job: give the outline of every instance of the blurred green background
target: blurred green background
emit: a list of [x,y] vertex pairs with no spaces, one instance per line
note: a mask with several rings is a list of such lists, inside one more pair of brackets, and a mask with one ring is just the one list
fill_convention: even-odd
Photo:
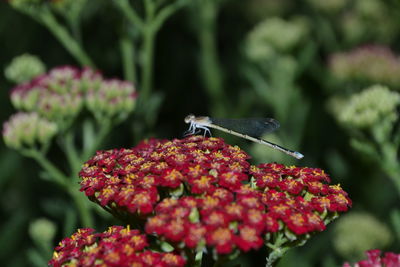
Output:
[[[250,154],[254,163],[277,161],[284,164],[323,168],[331,177],[334,184],[340,183],[353,201],[353,208],[300,248],[293,249],[282,259],[279,266],[339,266],[345,261],[361,260],[364,250],[375,248],[400,253],[400,185],[399,137],[400,43],[400,2],[396,0],[307,0],[295,1],[256,0],[238,1],[197,0],[187,1],[161,25],[154,41],[154,56],[147,98],[140,99],[145,81],[133,78],[139,97],[137,108],[126,121],[114,127],[100,149],[134,146],[139,141],[149,137],[166,138],[181,138],[187,126],[182,119],[190,113],[220,117],[240,118],[251,117],[274,117],[282,123],[280,129],[266,139],[303,153],[306,157],[299,161],[272,150],[213,130],[213,135],[224,137],[227,142],[238,145]],[[1,200],[0,257],[3,266],[40,266],[45,255],[51,256],[52,247],[46,247],[41,240],[48,234],[47,244],[55,245],[81,225],[73,211],[72,202],[68,195],[55,185],[40,178],[40,169],[34,161],[24,157],[0,142],[0,196]],[[11,7],[6,1],[0,1],[0,80],[1,122],[6,121],[15,111],[9,99],[9,91],[16,85],[5,78],[4,71],[14,57],[27,53],[38,56],[45,64],[47,69],[62,65],[82,66],[45,27],[28,16]],[[120,50],[120,37],[125,33],[138,44],[133,61],[139,76],[143,74],[148,54],[141,48],[142,40],[136,29],[129,24],[113,1],[97,0],[87,2],[80,15],[82,43],[87,53],[104,76],[128,80]],[[241,259],[243,267],[263,261],[263,252],[259,251]],[[103,231],[112,219],[98,213],[95,218],[98,231]],[[63,161],[59,150],[52,149],[49,155],[54,161]],[[142,11],[141,1],[131,1],[141,15]]]

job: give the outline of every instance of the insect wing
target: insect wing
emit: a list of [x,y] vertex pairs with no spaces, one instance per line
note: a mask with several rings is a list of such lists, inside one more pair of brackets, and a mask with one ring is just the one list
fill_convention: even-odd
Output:
[[274,119],[270,118],[257,118],[235,119],[224,119],[212,118],[211,121],[214,124],[224,128],[232,130],[236,132],[255,137],[259,137],[264,134],[272,132],[277,129],[278,129],[280,125],[278,121]]

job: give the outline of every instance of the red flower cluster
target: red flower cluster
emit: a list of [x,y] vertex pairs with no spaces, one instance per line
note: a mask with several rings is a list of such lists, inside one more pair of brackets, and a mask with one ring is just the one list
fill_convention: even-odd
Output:
[[263,245],[265,234],[288,230],[299,235],[325,230],[325,223],[329,221],[339,212],[347,211],[352,202],[339,185],[329,185],[330,179],[322,170],[311,168],[289,167],[276,163],[253,166],[248,163],[249,156],[237,147],[233,147],[224,143],[222,139],[193,136],[180,140],[148,140],[131,149],[101,151],[85,164],[80,174],[82,191],[94,201],[112,211],[127,211],[131,214],[154,215],[148,219],[145,227],[147,233],[157,235],[179,248],[183,246],[190,248],[205,246],[212,247],[220,254],[226,254],[237,248],[243,251],[259,248]]
[[263,237],[268,228],[263,205],[254,194],[258,192],[253,191],[238,195],[234,201],[234,194],[228,190],[223,188],[219,188],[203,197],[183,197],[179,199],[168,198],[159,203],[155,209],[157,215],[148,219],[145,227],[147,234],[156,234],[178,248],[181,242],[188,248],[200,248],[205,245],[209,247],[214,247],[218,254],[227,254],[237,247],[241,250],[246,252],[251,249],[258,249],[264,244]]
[[141,235],[138,230],[132,230],[119,226],[112,226],[106,232],[100,233],[94,233],[94,229],[87,228],[85,229],[80,229],[69,238],[64,238],[56,248],[52,258],[49,263],[50,266],[58,267],[67,265],[70,266],[80,266],[84,267],[99,266],[114,266],[123,267],[134,266],[149,267],[153,266],[162,267],[180,267],[185,265],[185,259],[179,255],[171,253],[160,253],[147,250],[148,244],[145,235]]
[[[400,254],[396,254],[392,252],[389,252],[385,253],[383,257],[381,257],[381,251],[379,250],[371,250],[366,252],[368,259],[360,261],[359,262],[354,264],[354,267],[399,267],[400,265]],[[350,263],[346,263],[342,265],[344,266],[342,267],[351,267]]]
[[323,213],[334,216],[336,212],[346,212],[352,203],[347,194],[339,185],[328,185],[330,178],[323,170],[314,168],[300,167],[287,167],[281,164],[271,163],[257,166],[252,166],[250,172],[255,179],[255,183],[258,189],[262,190],[261,197],[262,202],[267,208],[267,215],[269,222],[274,226],[269,230],[276,231],[278,226],[277,220],[283,221],[288,228],[297,235],[315,231],[321,231],[325,229],[324,218]]
[[154,207],[162,197],[168,197],[179,189],[184,190],[189,194],[195,194],[199,195],[214,191],[221,186],[230,190],[234,190],[242,185],[242,181],[248,180],[247,171],[250,165],[246,160],[250,157],[237,147],[225,144],[221,138],[204,138],[197,135],[180,140],[176,139],[172,141],[155,139],[144,142],[132,149],[118,149],[106,151],[100,151],[91,159],[85,163],[80,173],[81,180],[81,190],[94,201],[99,203],[103,206],[118,207],[131,213],[148,214],[152,212]]
[[146,225],[146,231],[149,235],[154,233],[179,247],[182,242],[186,247],[193,248],[205,245],[209,247],[214,247],[219,254],[231,253],[233,249],[238,248],[243,251],[260,248],[264,243],[265,234],[287,229],[298,235],[325,230],[325,219],[329,220],[337,212],[346,211],[352,203],[345,192],[338,186],[328,186],[329,178],[321,169],[290,167],[273,163],[250,167],[250,173],[254,178],[254,188],[249,185],[241,185],[232,189],[230,188],[219,187],[207,192],[201,196],[193,197],[183,197],[179,199],[169,198],[165,199],[156,206],[154,217],[148,219]]

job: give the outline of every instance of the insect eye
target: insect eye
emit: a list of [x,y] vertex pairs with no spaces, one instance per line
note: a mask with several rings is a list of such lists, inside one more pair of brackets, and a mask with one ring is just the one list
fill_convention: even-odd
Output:
[[184,123],[188,123],[191,122],[194,117],[194,115],[192,114],[190,114],[186,116],[184,120],[186,122]]

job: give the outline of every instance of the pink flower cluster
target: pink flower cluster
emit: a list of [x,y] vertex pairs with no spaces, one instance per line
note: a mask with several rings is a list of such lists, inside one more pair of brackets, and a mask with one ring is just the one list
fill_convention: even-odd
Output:
[[330,68],[333,74],[340,79],[347,81],[355,81],[373,83],[382,83],[386,85],[398,87],[400,84],[400,59],[387,47],[375,45],[369,45],[357,48],[352,51],[334,54],[330,60]]
[[136,96],[136,92],[134,87],[131,83],[114,79],[104,79],[100,73],[88,68],[80,69],[70,66],[61,66],[53,69],[46,73],[35,78],[12,89],[11,94],[11,99],[13,104],[17,109],[30,112],[35,112],[48,119],[56,121],[62,121],[72,119],[85,107],[91,111],[96,116],[110,117],[131,112],[134,107]]

